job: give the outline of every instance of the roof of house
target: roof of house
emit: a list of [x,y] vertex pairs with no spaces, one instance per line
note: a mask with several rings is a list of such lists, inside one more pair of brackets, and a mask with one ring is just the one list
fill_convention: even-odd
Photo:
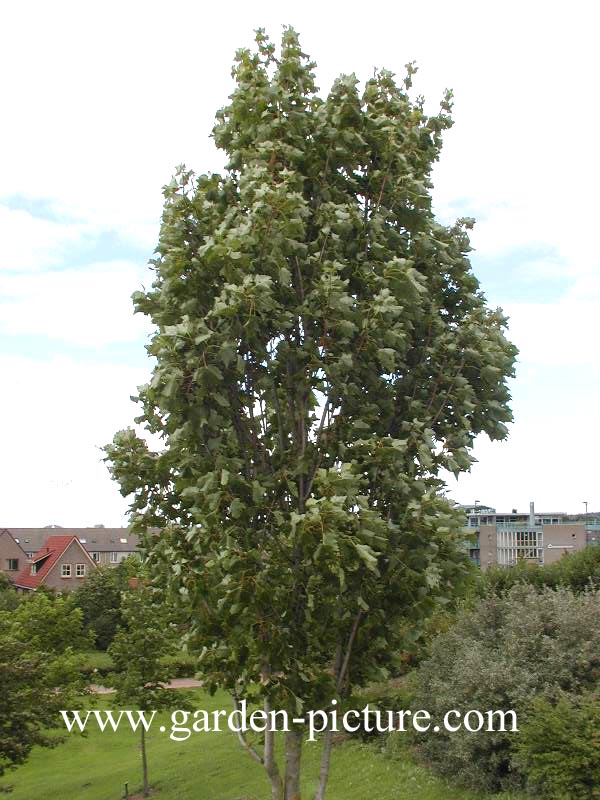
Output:
[[88,552],[98,551],[125,552],[131,552],[138,549],[138,536],[132,533],[126,528],[85,527],[79,528],[63,528],[55,526],[40,528],[7,528],[8,531],[21,547],[27,552],[35,552],[41,549],[49,537],[55,535],[77,537],[81,543]]
[[[74,541],[79,545],[83,552],[86,552],[77,537],[72,535],[62,535],[60,536],[49,536],[44,547],[34,554],[30,563],[27,564],[16,577],[14,581],[15,585],[20,588],[35,589],[41,585],[56,563]],[[35,574],[31,573],[32,564],[40,563],[38,562],[43,561],[39,566]]]
[[0,539],[5,536],[6,536],[13,540],[15,546],[19,548],[22,552],[24,557],[26,556],[26,552],[19,543],[18,539],[16,540],[12,535],[9,529],[4,528],[0,530]]

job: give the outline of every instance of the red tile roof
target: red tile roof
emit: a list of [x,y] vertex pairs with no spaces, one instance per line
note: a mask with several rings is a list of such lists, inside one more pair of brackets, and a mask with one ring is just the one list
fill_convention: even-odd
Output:
[[31,570],[32,564],[27,564],[16,577],[14,582],[17,587],[25,588],[34,590],[40,586],[56,562],[62,555],[74,540],[79,544],[79,540],[74,536],[49,536],[45,544],[32,558],[32,562],[37,562],[46,556],[46,559],[35,574],[31,575]]

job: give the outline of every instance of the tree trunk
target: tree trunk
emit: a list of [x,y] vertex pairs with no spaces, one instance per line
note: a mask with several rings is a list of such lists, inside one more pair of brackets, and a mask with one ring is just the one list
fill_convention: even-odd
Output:
[[265,731],[264,750],[263,760],[265,769],[271,783],[271,788],[272,800],[282,800],[283,796],[283,785],[277,764],[275,760],[274,747],[274,732],[269,729],[271,705],[269,700],[265,698],[264,705],[264,709],[267,715],[268,724]]
[[333,729],[329,729],[325,732],[318,787],[313,800],[324,800],[326,790],[329,776],[331,754],[333,739]]
[[300,783],[300,771],[302,747],[302,731],[292,729],[286,735],[286,752],[285,756],[286,760],[285,785],[285,800],[300,800],[301,796]]
[[146,797],[149,795],[148,777],[147,761],[146,752],[145,733],[145,729],[143,725],[140,726],[141,734],[141,754],[142,758],[143,780],[143,796]]

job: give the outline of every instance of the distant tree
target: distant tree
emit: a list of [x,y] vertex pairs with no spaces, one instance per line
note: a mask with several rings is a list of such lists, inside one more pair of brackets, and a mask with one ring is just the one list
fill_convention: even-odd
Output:
[[5,614],[6,622],[12,627],[15,636],[28,644],[34,650],[49,653],[61,654],[67,651],[85,650],[93,646],[93,638],[83,631],[83,613],[75,604],[71,595],[61,596],[50,596],[45,593],[35,592],[23,598],[18,607],[9,614]]
[[[124,593],[122,607],[122,625],[108,649],[117,671],[111,675],[111,681],[117,692],[116,699],[119,704],[129,707],[133,704],[142,711],[148,712],[176,707],[186,708],[186,695],[164,688],[171,678],[170,668],[163,658],[174,651],[176,639],[170,625],[167,607],[157,598],[151,588],[139,582],[137,588]],[[143,795],[148,796],[149,790],[145,727],[140,724],[143,789]]]
[[79,707],[84,689],[78,657],[67,650],[60,655],[52,652],[41,652],[15,634],[15,629],[2,618],[0,625],[0,776],[9,767],[23,763],[34,746],[53,747],[63,740],[60,736],[50,734],[50,730],[62,727],[59,709],[75,709]]
[[0,572],[0,611],[13,611],[19,604],[19,598],[17,593],[14,588],[12,583],[4,573]]
[[[238,51],[231,102],[218,113],[213,137],[228,159],[225,173],[196,177],[182,166],[167,188],[152,288],[134,295],[135,310],[149,316],[157,329],[148,349],[157,362],[150,383],[140,388],[141,422],[165,444],[155,452],[131,429],[118,433],[106,454],[124,495],[133,494],[132,523],[141,534],[150,559],[178,596],[193,606],[190,644],[204,653],[201,664],[208,683],[295,713],[308,708],[326,708],[354,685],[384,674],[400,630],[414,626],[451,592],[465,562],[457,545],[462,523],[442,496],[441,469],[458,474],[471,466],[470,448],[479,432],[503,440],[510,418],[508,387],[516,350],[505,338],[505,317],[488,307],[468,261],[470,219],[447,227],[434,220],[431,199],[431,171],[441,149],[443,131],[451,126],[449,92],[436,116],[426,116],[422,101],[409,98],[413,65],[400,85],[389,71],[379,70],[360,90],[355,75],[338,77],[326,99],[318,96],[312,68],[293,30],[285,29],[280,54],[259,30],[256,51]],[[287,734],[285,778],[275,760],[272,734],[266,733],[262,757],[274,800],[299,798],[302,727]],[[325,796],[333,733],[327,731],[317,798]]]
[[128,580],[135,571],[131,564],[122,562],[115,567],[100,567],[91,573],[81,587],[72,593],[73,602],[83,611],[83,622],[85,630],[92,632],[95,640],[96,647],[101,650],[106,650],[112,641],[122,620],[121,611],[121,602],[122,592],[127,588]]

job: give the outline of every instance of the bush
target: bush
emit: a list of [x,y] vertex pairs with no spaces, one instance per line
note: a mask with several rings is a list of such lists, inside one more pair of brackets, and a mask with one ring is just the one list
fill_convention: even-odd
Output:
[[600,696],[596,693],[586,693],[580,696],[562,694],[555,703],[543,698],[537,698],[533,701],[516,746],[517,750],[515,761],[526,776],[528,790],[550,800],[597,800],[600,796]]
[[548,587],[552,588],[567,587],[577,592],[583,591],[591,586],[595,588],[600,588],[600,546],[590,546],[579,552],[565,555],[558,561],[549,565],[541,566],[523,561],[509,568],[496,566],[490,568],[484,575],[479,587],[480,593],[484,594],[489,590],[498,593],[502,593],[519,583],[527,583],[539,588]]
[[[418,670],[416,695],[414,707],[428,709],[436,720],[442,720],[447,710],[516,710],[518,722],[536,696],[544,696],[549,700],[556,699],[562,690],[578,694],[597,685],[600,678],[600,592],[589,591],[578,594],[566,589],[537,591],[532,585],[515,585],[503,596],[488,595],[472,610],[459,613],[456,624],[432,642],[429,657]],[[448,775],[459,776],[475,787],[491,791],[523,784],[523,775],[513,762],[514,746],[519,734],[498,732],[469,733],[466,729],[451,733],[440,731],[419,738],[419,750],[437,770]]]
[[[349,698],[345,704],[343,711],[350,709],[363,709],[367,704],[371,710],[378,710],[382,712],[405,710],[411,707],[415,692],[414,679],[415,671],[399,678],[393,679],[385,683],[374,684],[367,687]],[[349,736],[367,740],[382,735],[376,730],[367,731],[363,724],[362,716],[357,720],[353,719],[352,724],[361,726]],[[381,715],[385,724],[385,716]]]

